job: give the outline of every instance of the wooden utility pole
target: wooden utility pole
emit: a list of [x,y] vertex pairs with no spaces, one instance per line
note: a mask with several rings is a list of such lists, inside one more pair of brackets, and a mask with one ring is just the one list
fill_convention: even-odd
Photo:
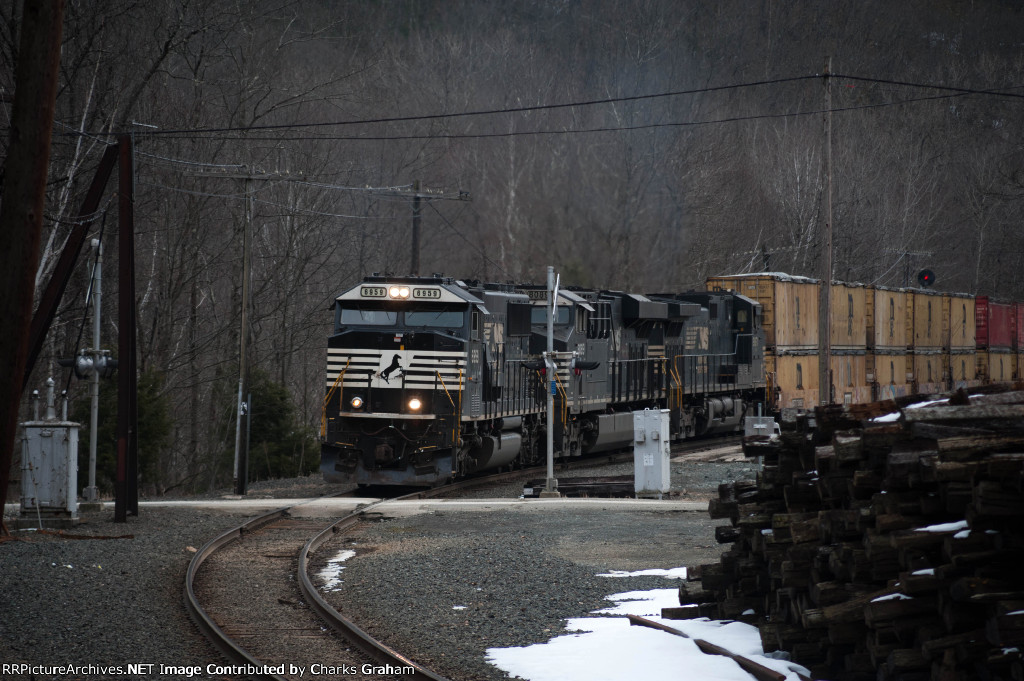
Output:
[[413,277],[419,275],[420,260],[419,256],[420,246],[421,212],[421,207],[420,180],[415,180],[413,186],[413,210],[412,223],[411,256],[410,273]]
[[118,295],[118,406],[117,429],[117,463],[115,483],[114,522],[126,522],[126,515],[138,515],[138,444],[137,363],[136,359],[137,339],[134,272],[134,156],[133,137],[122,133],[118,138],[119,167],[118,184],[119,216]]
[[832,259],[832,144],[831,85],[830,81],[831,57],[826,57],[824,71],[824,137],[825,203],[823,213],[824,230],[822,242],[822,268],[819,307],[819,340],[818,344],[819,364],[819,403],[824,404],[832,404],[832,385],[830,365],[831,353],[831,288],[833,264]]
[[0,269],[0,316],[8,327],[0,336],[0,455],[0,509],[6,501],[17,430],[19,406],[26,367],[36,270],[38,266],[46,183],[58,80],[64,0],[53,0],[49,2],[24,2],[18,58],[15,74],[16,90],[11,118],[10,141],[3,167],[3,190],[0,205],[0,253],[4,254],[6,266]]
[[245,219],[243,239],[243,266],[241,286],[241,304],[239,342],[239,373],[238,392],[236,404],[236,430],[234,468],[234,494],[243,495],[247,493],[248,449],[248,438],[242,443],[243,398],[248,392],[248,363],[247,345],[249,324],[248,320],[250,303],[251,257],[253,206],[253,177],[248,175],[245,179]]

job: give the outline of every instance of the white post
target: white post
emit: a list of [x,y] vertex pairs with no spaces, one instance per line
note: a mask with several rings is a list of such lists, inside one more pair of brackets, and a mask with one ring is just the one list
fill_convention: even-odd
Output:
[[553,433],[555,421],[554,412],[554,394],[556,383],[556,364],[554,358],[553,325],[557,302],[557,290],[553,266],[548,266],[547,271],[547,285],[548,295],[547,318],[547,350],[544,354],[548,380],[547,401],[547,424],[546,433],[547,455],[547,475],[545,491],[541,493],[540,497],[560,497],[557,488],[557,481],[554,477],[553,458]]

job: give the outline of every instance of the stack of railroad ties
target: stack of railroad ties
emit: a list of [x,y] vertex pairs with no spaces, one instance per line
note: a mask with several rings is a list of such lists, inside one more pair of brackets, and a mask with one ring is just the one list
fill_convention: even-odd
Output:
[[1024,383],[1001,391],[978,389],[932,404],[910,404],[910,398],[869,404],[824,407],[808,413],[784,412],[781,438],[745,438],[744,453],[765,458],[757,482],[724,483],[709,508],[712,518],[729,518],[732,524],[716,529],[718,541],[732,544],[718,563],[694,568],[680,590],[681,608],[665,616],[735,619],[758,625],[765,651],[786,650],[815,677],[834,680],[1024,678],[1024,511]]

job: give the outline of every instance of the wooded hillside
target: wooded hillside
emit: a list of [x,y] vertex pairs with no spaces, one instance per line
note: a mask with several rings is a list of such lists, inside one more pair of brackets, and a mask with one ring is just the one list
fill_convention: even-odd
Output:
[[[296,430],[319,424],[330,301],[343,288],[369,272],[408,273],[413,183],[424,193],[421,270],[465,278],[539,281],[547,264],[555,265],[566,284],[643,290],[700,287],[707,276],[769,269],[817,277],[822,223],[824,62],[830,55],[834,75],[831,80],[835,277],[842,280],[898,286],[924,266],[937,273],[936,289],[1019,298],[1023,297],[1021,207],[1024,196],[1024,152],[1021,148],[1024,11],[1010,0],[821,3],[735,0],[523,1],[232,2],[227,0],[68,1],[39,287],[47,281],[111,132],[134,132],[140,365],[172,420],[165,437],[139,445],[154,465],[145,474],[153,487],[220,485],[229,473],[233,434],[242,229],[249,202],[255,226],[252,328],[254,364],[293,397]],[[76,352],[89,270],[84,258],[33,380],[66,375],[53,362]],[[22,2],[0,4],[0,125],[8,126]],[[109,187],[100,221],[110,272],[116,271],[115,208]],[[110,313],[103,327],[114,345],[115,277],[108,277]],[[297,433],[295,457],[316,461],[315,445]],[[72,382],[72,397],[86,399],[85,387]]]

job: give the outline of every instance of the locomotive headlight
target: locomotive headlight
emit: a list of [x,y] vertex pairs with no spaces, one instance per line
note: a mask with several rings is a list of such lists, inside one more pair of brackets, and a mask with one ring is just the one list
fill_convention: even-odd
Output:
[[414,397],[409,400],[407,404],[408,404],[408,408],[412,411],[417,411],[422,408],[422,403],[420,399]]
[[388,292],[389,296],[392,298],[408,299],[410,296],[410,288],[407,286],[400,286],[394,285],[389,287]]
[[363,398],[359,396],[354,396],[350,401],[350,406],[354,409],[358,410],[363,407],[364,402]]

